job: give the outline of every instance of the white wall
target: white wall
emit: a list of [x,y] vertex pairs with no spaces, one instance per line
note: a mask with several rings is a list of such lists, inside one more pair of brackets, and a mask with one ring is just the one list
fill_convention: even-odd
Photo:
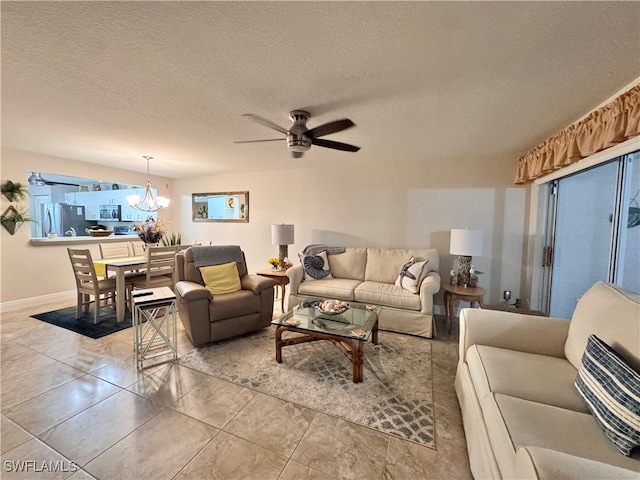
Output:
[[[179,207],[173,210],[173,224],[178,225],[187,243],[196,240],[211,240],[215,244],[240,244],[245,251],[250,272],[268,267],[267,259],[278,255],[278,247],[271,245],[270,230],[271,223],[291,223],[295,225],[295,245],[289,246],[289,258],[297,264],[297,255],[307,244],[320,243],[335,246],[423,247],[439,249],[441,259],[440,270],[445,281],[455,258],[449,254],[450,228],[481,228],[485,233],[485,251],[483,256],[473,259],[474,266],[487,274],[480,277],[480,284],[488,290],[487,301],[499,302],[505,289],[513,290],[513,298],[520,297],[520,285],[523,265],[526,188],[513,185],[514,159],[474,159],[462,162],[444,161],[440,165],[421,166],[397,164],[393,166],[371,168],[366,171],[348,164],[347,157],[344,168],[330,173],[321,167],[282,172],[263,172],[248,174],[207,176],[174,180],[172,184],[173,197]],[[245,224],[191,222],[191,193],[235,191],[248,190],[250,194],[250,222]]]
[[[182,232],[185,243],[197,240],[212,240],[214,244],[240,244],[245,251],[250,271],[268,267],[267,259],[277,255],[278,247],[270,244],[270,227],[271,223],[291,223],[295,225],[296,244],[289,247],[289,257],[296,262],[298,253],[309,243],[351,246],[407,247],[429,247],[438,249],[441,257],[440,271],[445,280],[453,263],[453,256],[449,255],[449,229],[462,227],[479,228],[485,231],[485,254],[473,260],[474,266],[487,274],[480,277],[480,285],[488,289],[487,301],[498,302],[504,289],[512,289],[514,297],[527,295],[520,293],[527,188],[512,185],[515,167],[513,158],[494,158],[446,159],[429,166],[403,164],[400,160],[393,166],[363,168],[348,164],[349,157],[345,153],[345,167],[337,171],[327,171],[320,165],[300,170],[217,176],[204,176],[171,180],[152,176],[152,182],[161,195],[172,198],[172,205],[163,216],[172,219],[172,231]],[[28,229],[22,228],[14,237],[1,228],[0,237],[1,260],[0,299],[3,308],[37,302],[39,297],[73,291],[75,287],[65,246],[37,247],[30,245]],[[43,171],[135,184],[145,184],[146,174],[25,152],[2,149],[2,179],[22,180],[28,170]],[[191,221],[191,193],[241,190],[250,191],[250,223],[195,223]],[[7,199],[2,199],[2,211],[8,206]],[[91,246],[92,252],[98,253],[97,244]],[[306,159],[302,158],[300,164],[304,168]]]

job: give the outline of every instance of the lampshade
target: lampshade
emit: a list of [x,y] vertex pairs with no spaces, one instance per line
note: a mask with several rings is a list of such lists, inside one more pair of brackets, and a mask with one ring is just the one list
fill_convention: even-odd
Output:
[[290,224],[271,224],[271,237],[273,245],[285,245],[294,244],[294,225]]
[[470,256],[481,256],[483,253],[483,231],[479,230],[461,229],[451,229],[450,248],[450,254],[455,255]]

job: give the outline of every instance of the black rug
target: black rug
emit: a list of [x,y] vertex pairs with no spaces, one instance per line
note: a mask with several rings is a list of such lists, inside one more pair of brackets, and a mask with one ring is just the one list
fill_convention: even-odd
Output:
[[109,307],[102,307],[100,310],[99,323],[93,324],[94,313],[92,308],[78,319],[76,319],[76,307],[74,306],[58,310],[32,315],[32,317],[50,324],[55,325],[92,338],[97,339],[128,328],[132,327],[131,317],[128,311],[123,322],[116,322],[116,314],[113,308]]

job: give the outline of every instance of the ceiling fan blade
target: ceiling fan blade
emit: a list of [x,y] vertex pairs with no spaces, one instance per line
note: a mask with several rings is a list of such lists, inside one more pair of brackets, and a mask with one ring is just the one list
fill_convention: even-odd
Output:
[[312,144],[323,147],[352,152],[356,152],[360,150],[360,147],[344,143],[324,139],[312,138]]
[[294,158],[300,158],[302,157],[304,152],[301,152],[291,151],[291,156]]
[[265,142],[276,141],[280,141],[287,140],[284,138],[281,138],[277,139],[265,139],[257,140],[237,141],[232,142],[234,143],[250,143]]
[[281,133],[286,134],[288,133],[288,130],[283,128],[269,120],[258,115],[254,114],[244,114],[241,116],[246,116],[251,118],[259,123],[260,123]]
[[351,120],[345,118],[345,119],[338,120],[326,123],[307,131],[303,133],[310,138],[316,138],[341,131],[349,128],[355,125]]

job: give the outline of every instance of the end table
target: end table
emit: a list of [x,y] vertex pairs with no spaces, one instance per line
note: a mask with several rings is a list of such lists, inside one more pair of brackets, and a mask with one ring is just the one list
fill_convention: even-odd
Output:
[[482,287],[470,287],[456,286],[448,284],[443,284],[444,293],[443,297],[445,312],[445,320],[448,327],[448,333],[451,333],[453,318],[455,302],[460,300],[469,302],[472,308],[475,302],[479,304],[481,303],[486,292]]
[[289,278],[286,270],[281,270],[266,269],[255,272],[257,275],[264,276],[270,278],[275,281],[277,286],[280,286],[281,290],[281,303],[282,313],[285,313],[284,304],[285,292],[286,286],[289,282]]

